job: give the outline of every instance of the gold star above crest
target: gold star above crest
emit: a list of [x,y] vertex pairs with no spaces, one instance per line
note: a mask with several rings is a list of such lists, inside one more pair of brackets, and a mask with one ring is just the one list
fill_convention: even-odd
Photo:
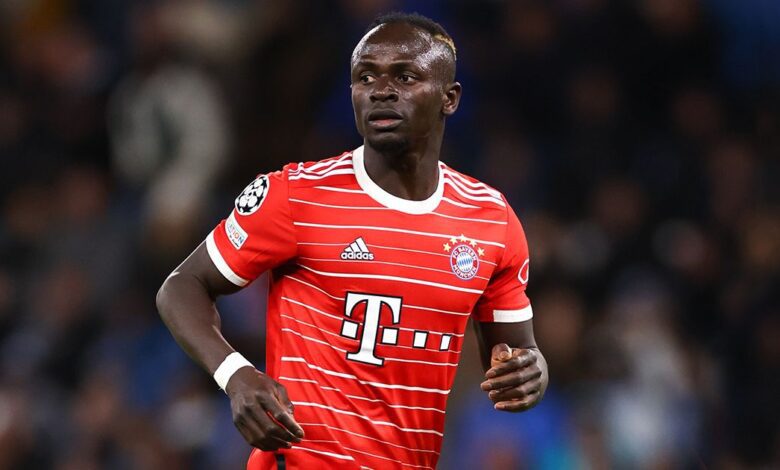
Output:
[[482,248],[478,248],[478,254],[480,257],[484,256],[485,252],[486,251]]
[[449,252],[451,250],[451,246],[447,243],[446,242],[443,246],[444,251]]
[[466,242],[468,240],[467,237],[465,237],[462,233],[459,238],[460,241],[462,242]]
[[455,237],[451,237],[450,240],[451,243],[453,244],[457,243],[458,239]]
[[476,241],[472,239],[472,240],[469,241],[469,243],[472,247],[476,247],[477,243]]

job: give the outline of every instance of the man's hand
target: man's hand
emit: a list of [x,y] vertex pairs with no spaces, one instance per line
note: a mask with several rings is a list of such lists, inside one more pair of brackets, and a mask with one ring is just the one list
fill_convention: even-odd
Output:
[[536,405],[541,399],[547,383],[546,362],[538,360],[538,351],[533,349],[511,348],[506,343],[501,343],[494,346],[491,353],[491,367],[485,374],[486,380],[481,385],[482,390],[486,391],[498,410],[513,412],[525,411]]
[[290,448],[292,443],[299,443],[304,436],[303,429],[297,424],[293,417],[293,406],[287,395],[286,389],[282,385],[251,367],[242,367],[230,378],[225,391],[230,399],[234,424],[249,444],[264,451],[273,451],[282,448]]

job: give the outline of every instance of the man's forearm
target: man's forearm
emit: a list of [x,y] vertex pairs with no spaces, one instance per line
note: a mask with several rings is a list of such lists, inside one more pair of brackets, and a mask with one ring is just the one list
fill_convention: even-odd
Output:
[[494,346],[501,343],[505,343],[511,347],[516,348],[533,349],[539,351],[534,338],[532,324],[530,320],[522,323],[492,323],[474,322],[474,327],[478,342],[481,362],[486,372],[491,366],[491,351]]
[[165,281],[158,292],[156,300],[158,311],[163,321],[177,342],[187,354],[211,375],[227,355],[234,351],[222,335],[220,317],[212,298],[208,294],[204,285],[196,277],[186,274],[174,274]]
[[220,317],[214,302],[216,296],[235,292],[239,288],[226,281],[210,260],[202,243],[163,284],[157,295],[157,305],[161,318],[183,350],[213,376],[216,370],[221,370],[214,378],[230,399],[234,423],[247,442],[254,447],[268,451],[291,447],[293,443],[300,443],[305,433],[292,416],[293,406],[284,387],[267,375],[259,373],[246,362],[225,360],[234,350],[223,337],[220,330]]

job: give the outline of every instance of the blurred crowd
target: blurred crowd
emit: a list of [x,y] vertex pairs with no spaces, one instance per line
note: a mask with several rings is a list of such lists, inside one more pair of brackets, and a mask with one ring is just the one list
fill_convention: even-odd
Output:
[[[321,159],[358,146],[349,96],[348,55],[375,14],[391,10],[417,11],[439,20],[455,39],[464,98],[459,112],[448,121],[443,160],[501,189],[521,216],[533,256],[530,287],[537,339],[550,364],[551,385],[541,406],[521,415],[497,413],[478,386],[481,377],[474,340],[467,343],[450,403],[440,468],[780,468],[780,2],[757,0],[333,0],[0,0],[0,469],[230,469],[243,467],[249,449],[233,426],[226,396],[178,348],[156,314],[153,295],[163,279],[231,208],[233,198],[257,173],[277,169],[287,162]],[[255,364],[264,363],[264,285],[262,278],[240,293],[219,300],[226,337]]]

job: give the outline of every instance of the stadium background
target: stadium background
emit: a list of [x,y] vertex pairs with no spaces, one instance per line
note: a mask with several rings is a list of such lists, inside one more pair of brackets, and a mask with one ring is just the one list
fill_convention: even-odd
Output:
[[[276,169],[286,162],[319,159],[359,145],[349,102],[348,57],[366,25],[379,10],[417,10],[442,22],[455,38],[465,93],[460,111],[449,121],[443,159],[503,190],[524,222],[532,252],[531,285],[538,341],[550,362],[551,384],[543,405],[523,415],[495,414],[478,386],[480,374],[473,341],[467,345],[449,411],[441,468],[780,468],[780,284],[780,218],[778,214],[780,126],[780,3],[770,0],[616,0],[412,1],[0,0],[0,469],[240,469],[249,450],[231,424],[227,399],[178,349],[156,315],[153,296],[163,278],[231,207],[233,197],[258,172]],[[240,294],[220,301],[227,337],[258,365],[263,360],[262,284],[261,280]]]

